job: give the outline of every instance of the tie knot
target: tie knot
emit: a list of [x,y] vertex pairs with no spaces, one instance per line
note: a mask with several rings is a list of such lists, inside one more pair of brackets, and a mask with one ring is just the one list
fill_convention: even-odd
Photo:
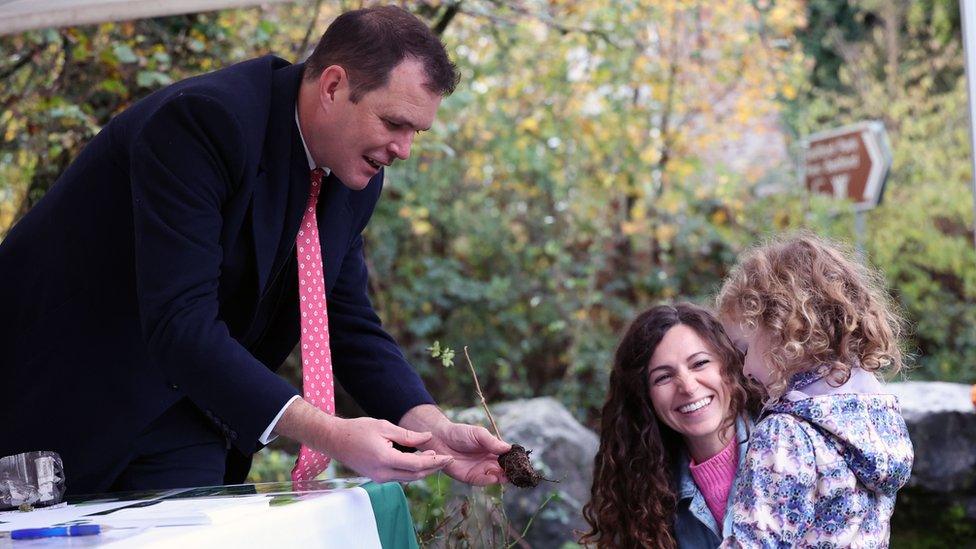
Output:
[[311,186],[310,191],[312,196],[318,196],[320,191],[324,174],[324,170],[321,168],[316,168],[311,171]]

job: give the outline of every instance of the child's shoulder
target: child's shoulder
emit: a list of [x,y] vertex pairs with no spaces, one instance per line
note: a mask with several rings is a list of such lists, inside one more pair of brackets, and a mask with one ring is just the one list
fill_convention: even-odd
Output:
[[817,434],[808,423],[797,417],[784,413],[770,413],[762,418],[755,426],[750,436],[746,459],[748,467],[786,474],[801,474],[802,470],[812,474],[815,469],[817,448],[822,442],[817,440]]
[[801,418],[788,413],[773,412],[765,415],[755,424],[749,443],[751,449],[754,445],[797,446],[811,446],[816,432],[808,422]]
[[780,402],[770,407],[767,419],[774,419],[778,423],[802,427],[815,438],[826,438],[836,443],[842,443],[849,446],[858,447],[872,440],[876,434],[895,438],[907,436],[907,429],[896,397],[889,394],[869,394],[847,393],[830,395],[814,396],[800,400]]
[[815,471],[821,476],[843,477],[851,475],[870,490],[891,496],[908,481],[914,457],[913,447],[895,398],[889,395],[838,395],[831,397],[813,397],[767,413],[757,424],[747,452],[747,460],[752,466],[797,475],[805,471]]

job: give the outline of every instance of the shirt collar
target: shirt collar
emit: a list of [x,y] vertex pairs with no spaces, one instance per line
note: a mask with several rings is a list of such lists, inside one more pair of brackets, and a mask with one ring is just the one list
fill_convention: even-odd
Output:
[[[305,141],[298,115],[298,104],[296,100],[295,111],[295,120],[303,147],[308,163],[310,171],[315,169],[318,167],[313,159]],[[327,167],[322,167],[326,176],[330,175],[331,170]]]

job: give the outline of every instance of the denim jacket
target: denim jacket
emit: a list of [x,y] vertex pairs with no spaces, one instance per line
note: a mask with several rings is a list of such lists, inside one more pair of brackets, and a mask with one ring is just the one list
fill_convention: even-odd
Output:
[[[690,471],[688,455],[683,452],[674,468],[677,479],[678,500],[675,521],[675,535],[679,549],[709,549],[718,547],[722,539],[730,534],[731,523],[728,511],[739,475],[737,470],[726,508],[725,519],[720,529],[706,503],[703,495],[695,483]],[[753,426],[752,420],[746,417],[739,417],[736,422],[736,442],[738,446],[738,463],[742,464],[747,449],[749,434]]]

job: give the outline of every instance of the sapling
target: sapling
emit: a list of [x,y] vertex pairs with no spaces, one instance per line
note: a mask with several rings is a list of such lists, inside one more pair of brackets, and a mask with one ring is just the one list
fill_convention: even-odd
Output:
[[[498,461],[510,482],[517,487],[524,488],[534,488],[543,480],[550,482],[559,482],[544,477],[535,471],[529,459],[532,450],[528,450],[521,445],[513,444],[511,450],[499,456]],[[491,413],[481,389],[477,374],[469,355],[467,346],[464,346],[464,355],[469,366],[479,399],[496,437],[503,440],[498,427]],[[453,367],[455,352],[449,348],[441,346],[438,340],[428,349],[433,358],[441,360],[443,367]]]
[[[498,461],[510,482],[517,487],[524,488],[534,488],[543,480],[550,482],[556,482],[541,475],[534,470],[529,459],[531,451],[518,444],[513,444],[511,450],[499,456]],[[469,355],[467,345],[464,349],[465,357],[470,369],[481,404],[494,431],[496,437],[503,440],[497,425],[494,420],[480,386],[477,374]]]

